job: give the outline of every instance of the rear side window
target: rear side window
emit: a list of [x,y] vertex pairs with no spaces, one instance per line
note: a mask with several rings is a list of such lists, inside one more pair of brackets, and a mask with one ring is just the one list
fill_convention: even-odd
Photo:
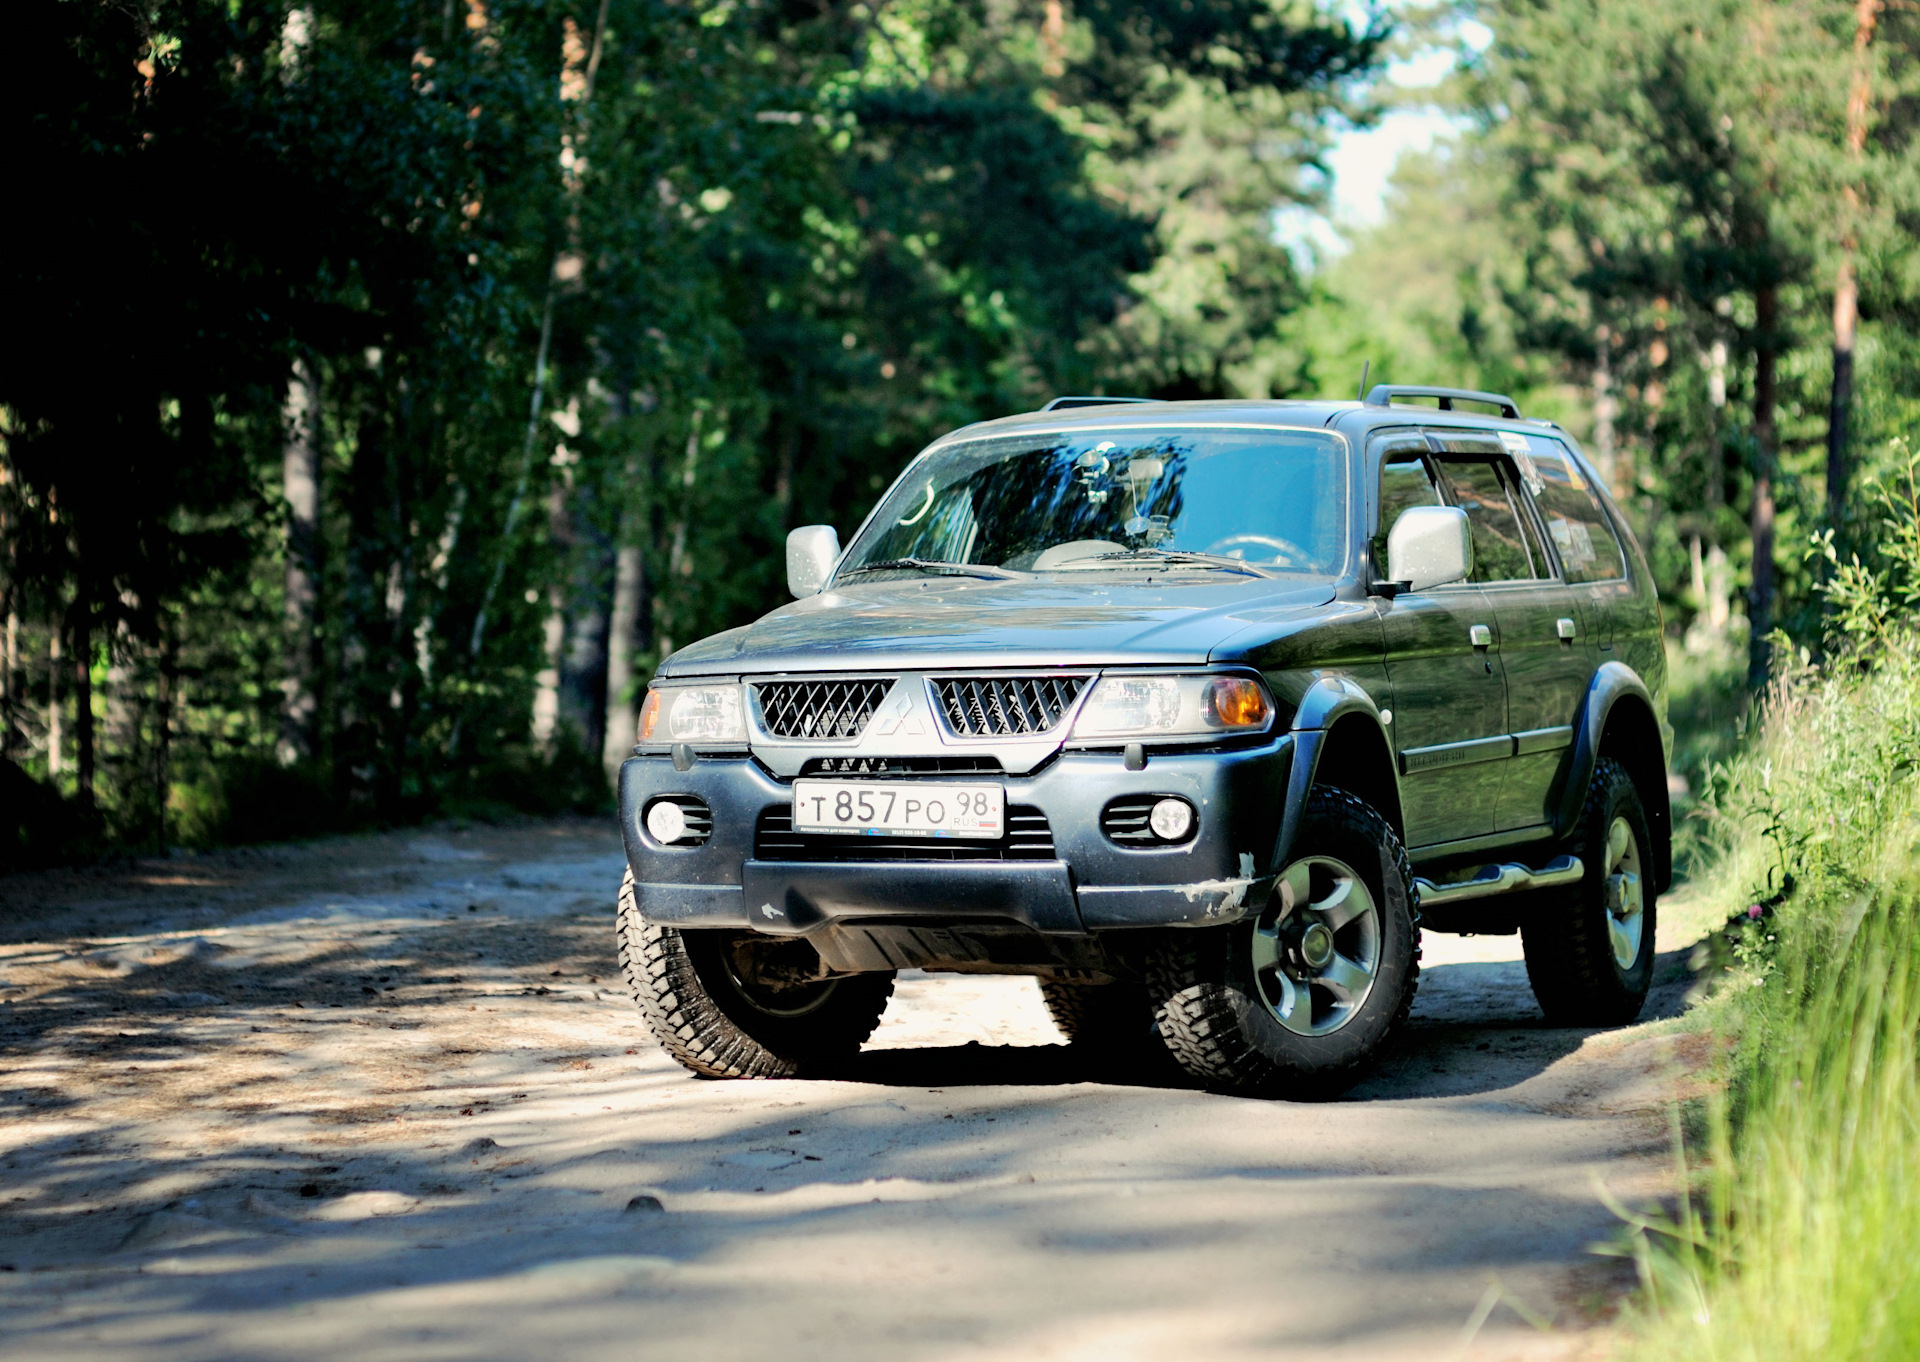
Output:
[[1538,579],[1553,575],[1527,525],[1522,502],[1509,463],[1503,458],[1465,458],[1443,455],[1440,466],[1448,501],[1466,511],[1472,530],[1474,565],[1470,581],[1477,583]]
[[1538,482],[1533,496],[1563,565],[1567,579],[1575,583],[1620,580],[1626,576],[1624,553],[1600,500],[1577,463],[1560,442],[1539,437],[1526,437]]

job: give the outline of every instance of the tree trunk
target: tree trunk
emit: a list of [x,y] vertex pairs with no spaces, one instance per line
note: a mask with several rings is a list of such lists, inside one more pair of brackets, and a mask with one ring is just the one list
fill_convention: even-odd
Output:
[[0,706],[0,757],[11,760],[16,736],[15,713],[18,660],[18,614],[10,608],[7,618],[4,646],[4,677],[0,677],[0,699],[5,700]]
[[1775,410],[1777,292],[1771,283],[1756,290],[1756,359],[1753,400],[1755,459],[1750,517],[1752,572],[1748,614],[1750,627],[1748,683],[1752,690],[1764,689],[1770,678],[1770,642],[1774,588],[1774,531],[1775,509],[1772,482],[1776,449]]
[[[1833,309],[1833,367],[1827,438],[1826,480],[1829,527],[1838,532],[1844,528],[1848,499],[1847,447],[1857,326],[1858,286],[1855,263],[1860,197],[1857,183],[1843,188],[1842,230]],[[1846,140],[1849,157],[1856,174],[1863,159],[1872,95],[1869,49],[1874,36],[1880,0],[1856,0],[1853,75],[1848,99]]]
[[583,752],[596,755],[603,750],[608,658],[609,598],[615,564],[603,541],[582,546],[573,556],[580,570],[574,579],[566,647],[561,668],[560,707],[563,724],[581,744]]
[[170,787],[171,726],[174,712],[178,666],[178,648],[172,627],[165,627],[156,698],[154,779],[155,837],[157,848],[164,853],[168,840],[168,811]]
[[655,637],[658,643],[660,660],[664,661],[674,650],[676,635],[680,626],[678,604],[685,594],[679,580],[692,572],[687,553],[688,530],[697,478],[697,466],[703,411],[697,408],[692,414],[681,477],[681,503],[678,516],[671,530],[665,589],[656,589],[654,600],[656,619]]
[[90,806],[94,803],[95,749],[91,683],[91,664],[92,660],[90,612],[82,605],[77,608],[73,623],[73,673],[75,685],[75,758],[77,792],[84,803]]
[[619,768],[636,742],[635,696],[631,693],[635,678],[634,660],[637,649],[644,584],[644,557],[639,546],[627,541],[636,534],[638,517],[629,512],[623,519],[622,542],[616,556],[614,591],[608,640],[606,699],[602,761],[611,782],[617,779]]
[[[558,736],[561,668],[566,636],[567,574],[563,572],[555,575],[547,588],[547,614],[543,627],[543,667],[536,675],[536,687],[531,717],[532,732],[535,743],[551,756]],[[548,497],[549,541],[561,562],[570,561],[573,545],[573,533],[567,505],[568,485],[564,476],[553,483]]]
[[1847,443],[1849,415],[1852,393],[1857,310],[1857,284],[1850,252],[1839,264],[1833,312],[1833,367],[1826,454],[1826,481],[1828,524],[1837,532],[1843,527],[1848,497]]
[[64,744],[63,715],[61,699],[64,668],[63,664],[61,631],[57,623],[50,633],[47,732],[47,761],[49,778],[57,782],[63,771]]
[[285,576],[284,628],[286,650],[281,729],[276,752],[281,765],[290,765],[312,758],[315,750],[315,730],[319,704],[315,689],[319,671],[318,586],[320,562],[320,476],[319,393],[307,360],[299,359],[293,364],[285,405],[285,442],[283,448],[283,487],[287,508],[287,554]]

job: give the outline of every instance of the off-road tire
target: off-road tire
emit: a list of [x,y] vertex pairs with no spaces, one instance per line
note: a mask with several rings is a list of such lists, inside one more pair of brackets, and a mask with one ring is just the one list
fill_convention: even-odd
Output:
[[1625,767],[1609,757],[1596,764],[1582,815],[1566,850],[1582,859],[1585,873],[1579,883],[1557,891],[1544,891],[1530,903],[1522,920],[1521,933],[1528,976],[1534,995],[1550,1021],[1562,1026],[1617,1026],[1634,1022],[1644,1005],[1653,974],[1657,914],[1653,880],[1643,871],[1640,947],[1632,968],[1622,968],[1614,957],[1608,930],[1606,857],[1609,831],[1615,818],[1625,818],[1638,842],[1639,865],[1648,870],[1654,865],[1649,824],[1639,793]]
[[1324,1036],[1302,1036],[1286,1029],[1266,1008],[1254,983],[1250,952],[1255,916],[1221,928],[1170,930],[1149,958],[1148,989],[1158,1002],[1159,1034],[1181,1067],[1211,1089],[1244,1095],[1316,1098],[1333,1095],[1357,1081],[1387,1035],[1407,1018],[1416,992],[1420,957],[1416,898],[1410,862],[1392,825],[1367,803],[1340,789],[1321,787],[1309,796],[1291,856],[1334,856],[1356,871],[1373,894],[1380,916],[1380,962],[1371,991],[1344,1027]]
[[1075,1050],[1106,1068],[1125,1071],[1138,1078],[1173,1078],[1168,1053],[1158,1034],[1156,1011],[1146,985],[1137,981],[1126,980],[1098,983],[1069,978],[1054,977],[1038,979],[1042,1000],[1057,1027]]
[[743,934],[716,929],[678,929],[646,920],[639,910],[630,868],[620,888],[617,917],[620,965],[631,992],[654,1035],[674,1060],[694,1073],[713,1078],[788,1078],[827,1068],[852,1056],[876,1027],[894,987],[892,973],[859,974],[827,981],[814,1004],[798,1016],[767,1012],[745,993],[727,967],[724,952]]

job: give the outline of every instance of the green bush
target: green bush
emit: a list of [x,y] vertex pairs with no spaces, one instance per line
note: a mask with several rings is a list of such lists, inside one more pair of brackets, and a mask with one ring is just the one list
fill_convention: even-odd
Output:
[[1816,667],[1805,655],[1776,682],[1754,743],[1715,771],[1705,804],[1712,865],[1702,877],[1730,915],[1716,963],[1722,982],[1704,1018],[1731,1046],[1706,1102],[1697,1176],[1676,1220],[1635,1219],[1644,1292],[1632,1327],[1640,1355],[1657,1358],[1887,1360],[1920,1356],[1920,787],[1920,460],[1900,446],[1901,473],[1882,494],[1885,532],[1873,561],[1841,561],[1824,537],[1814,547],[1825,562],[1832,626],[1826,662]]

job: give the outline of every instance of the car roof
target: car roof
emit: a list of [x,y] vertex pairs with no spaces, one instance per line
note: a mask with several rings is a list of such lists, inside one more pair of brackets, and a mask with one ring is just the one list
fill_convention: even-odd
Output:
[[1023,433],[1173,425],[1215,425],[1270,424],[1297,427],[1340,427],[1350,434],[1378,427],[1416,424],[1500,430],[1559,430],[1553,422],[1501,417],[1412,405],[1370,406],[1359,401],[1218,399],[1210,400],[1127,402],[1016,414],[968,425],[943,436],[934,447],[952,442]]

